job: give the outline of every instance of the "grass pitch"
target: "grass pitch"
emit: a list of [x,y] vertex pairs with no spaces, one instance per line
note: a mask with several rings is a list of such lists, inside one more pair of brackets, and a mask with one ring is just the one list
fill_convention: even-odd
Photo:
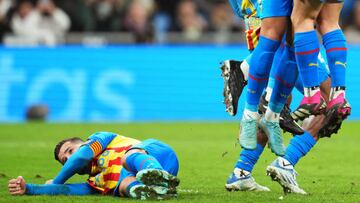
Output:
[[[52,179],[60,169],[60,165],[53,159],[53,149],[56,143],[61,139],[73,136],[78,136],[85,138],[97,131],[110,131],[139,139],[154,138],[159,139],[171,145],[177,153],[180,161],[180,168],[179,177],[181,181],[178,198],[168,202],[306,202],[360,202],[360,163],[359,152],[360,135],[360,123],[352,122],[346,122],[338,135],[334,135],[331,139],[322,139],[308,155],[300,161],[296,168],[299,174],[298,181],[301,187],[310,194],[306,196],[292,195],[284,195],[280,186],[265,175],[265,168],[276,157],[266,148],[254,171],[254,178],[261,184],[268,186],[272,191],[267,193],[241,192],[227,192],[224,188],[224,184],[231,171],[241,148],[235,143],[238,132],[238,123],[147,123],[125,124],[18,124],[0,125],[0,202],[95,202],[136,201],[108,196],[87,196],[83,197],[57,196],[29,196],[13,197],[8,194],[7,183],[9,179],[21,175],[30,183],[43,183],[48,179]],[[88,177],[75,175],[69,182],[84,182]],[[291,135],[285,134],[287,143]],[[278,199],[283,196],[282,200]]]

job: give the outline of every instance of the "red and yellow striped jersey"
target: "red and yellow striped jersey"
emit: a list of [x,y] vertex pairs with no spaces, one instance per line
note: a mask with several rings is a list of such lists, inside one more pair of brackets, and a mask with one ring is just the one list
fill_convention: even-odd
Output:
[[256,17],[247,17],[249,18],[245,18],[245,34],[248,47],[248,48],[250,51],[254,50],[258,43],[260,35],[261,22],[260,18]]
[[136,144],[140,143],[140,141],[135,139],[130,138],[123,136],[118,135],[105,147],[107,148],[103,149],[100,143],[96,141],[90,144],[90,146],[96,156],[93,160],[91,164],[91,174],[87,182],[94,188],[100,191],[105,194],[113,190],[117,186],[120,175],[121,169],[122,171],[121,159],[124,155],[126,151]]

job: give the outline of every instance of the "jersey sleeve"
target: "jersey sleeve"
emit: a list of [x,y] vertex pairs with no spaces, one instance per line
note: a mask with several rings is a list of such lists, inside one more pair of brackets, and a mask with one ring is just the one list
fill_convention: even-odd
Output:
[[98,132],[93,134],[88,138],[88,139],[86,143],[91,149],[93,151],[94,155],[95,156],[99,155],[110,143],[117,135],[117,134],[109,132]]
[[105,132],[100,132],[92,135],[88,138],[87,142],[78,149],[75,153],[71,155],[62,168],[58,175],[54,178],[53,183],[56,184],[63,184],[71,177],[75,174],[80,172],[89,165],[93,158],[99,155],[113,139],[117,135],[113,133]]
[[26,184],[26,194],[29,195],[86,195],[95,194],[98,192],[86,183],[81,183],[79,184]]
[[241,8],[238,2],[238,0],[228,0],[235,15],[236,15],[241,18],[244,18],[244,16],[242,12]]

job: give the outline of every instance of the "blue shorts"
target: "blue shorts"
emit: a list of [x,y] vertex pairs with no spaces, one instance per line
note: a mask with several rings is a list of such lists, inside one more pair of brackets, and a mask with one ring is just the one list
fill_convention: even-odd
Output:
[[[177,176],[179,167],[179,165],[177,157],[173,149],[168,145],[158,140],[154,139],[147,139],[140,143],[131,147],[128,151],[132,149],[141,149],[145,150],[148,154],[156,158],[156,160],[160,163],[164,170],[175,176]],[[118,189],[119,186],[122,181],[127,177],[134,177],[137,175],[129,171],[124,168],[123,167],[120,173],[120,176],[117,187],[115,188],[114,193],[115,196],[120,196]]]
[[[319,66],[318,71],[318,75],[320,83],[320,84],[328,79],[330,73],[329,70],[327,63],[323,57],[324,54],[320,53],[318,59],[318,64]],[[304,94],[303,88],[303,84],[300,75],[298,78],[295,86],[297,90],[303,94]]]
[[273,17],[290,17],[292,12],[293,6],[293,0],[262,0],[261,19]]

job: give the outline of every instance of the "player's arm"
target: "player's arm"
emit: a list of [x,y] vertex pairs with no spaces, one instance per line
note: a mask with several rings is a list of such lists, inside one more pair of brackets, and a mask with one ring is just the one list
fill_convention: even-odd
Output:
[[19,176],[17,179],[13,179],[9,181],[9,183],[8,187],[10,194],[15,195],[86,195],[95,194],[98,192],[86,183],[74,184],[26,184],[26,183],[23,177]]
[[77,184],[26,184],[26,190],[25,194],[28,195],[85,195],[96,194],[97,192],[96,190],[92,188],[89,184],[85,183],[81,183]]
[[52,183],[55,184],[63,184],[71,177],[75,174],[80,172],[89,165],[93,158],[99,155],[113,139],[117,135],[113,133],[105,132],[100,132],[94,134],[90,136],[86,143],[79,148],[73,155],[71,155],[64,165],[59,173],[54,179]]

